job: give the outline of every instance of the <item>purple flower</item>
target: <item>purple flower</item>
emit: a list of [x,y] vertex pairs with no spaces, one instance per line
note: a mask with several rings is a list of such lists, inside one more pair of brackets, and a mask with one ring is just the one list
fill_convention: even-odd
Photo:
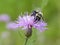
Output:
[[2,14],[1,16],[0,14],[0,21],[5,22],[9,22],[10,21],[10,17],[6,14]]
[[11,22],[7,24],[6,27],[8,29],[16,30],[18,28],[18,24],[14,23],[15,22]]
[[19,26],[20,27],[24,27],[21,29],[27,29],[33,27],[42,32],[43,31],[47,29],[46,27],[47,25],[47,23],[46,23],[42,20],[36,23],[34,21],[34,17],[33,16],[28,16],[28,15],[21,17],[20,15],[17,21],[17,22]]

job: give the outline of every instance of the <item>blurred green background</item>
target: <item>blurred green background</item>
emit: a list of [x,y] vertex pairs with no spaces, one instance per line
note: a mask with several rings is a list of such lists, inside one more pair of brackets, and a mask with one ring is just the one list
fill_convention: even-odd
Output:
[[[48,24],[48,30],[47,30],[43,32],[39,32],[38,30],[34,29],[33,30],[32,36],[31,37],[28,41],[27,45],[60,45],[60,0],[0,0],[0,14],[8,14],[11,18],[12,21],[16,20],[20,13],[21,15],[21,13],[24,14],[24,12],[28,11],[29,13],[33,12],[31,11],[37,8],[40,8],[42,11],[44,15],[45,20]],[[22,29],[22,32],[19,28],[18,30],[20,31],[21,36],[22,35],[21,37],[18,33],[18,31],[14,31],[6,30],[5,25],[4,23],[0,23],[0,45],[24,45],[25,41],[24,31]]]

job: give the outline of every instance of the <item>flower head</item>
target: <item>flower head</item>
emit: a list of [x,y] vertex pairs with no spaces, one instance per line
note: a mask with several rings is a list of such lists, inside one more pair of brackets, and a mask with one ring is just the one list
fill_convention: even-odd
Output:
[[23,29],[29,28],[28,27],[28,25],[33,25],[34,24],[33,21],[34,17],[26,15],[26,16],[21,17],[20,15],[17,22],[20,28],[21,27],[25,27]]
[[19,26],[20,27],[24,27],[21,29],[28,29],[28,27],[31,28],[29,27],[33,27],[41,31],[41,32],[47,29],[46,27],[47,25],[47,23],[46,23],[42,20],[36,23],[34,21],[34,17],[33,16],[29,16],[28,15],[21,17],[20,15],[17,22]]
[[1,16],[0,14],[0,21],[5,22],[9,22],[10,21],[10,17],[6,14],[2,14]]

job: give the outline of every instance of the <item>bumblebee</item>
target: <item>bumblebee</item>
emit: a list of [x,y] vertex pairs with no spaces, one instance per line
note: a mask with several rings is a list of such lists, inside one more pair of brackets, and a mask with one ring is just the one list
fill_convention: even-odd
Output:
[[41,20],[45,20],[43,19],[43,15],[41,11],[39,10],[34,10],[31,15],[32,16],[34,16],[34,22],[37,22]]

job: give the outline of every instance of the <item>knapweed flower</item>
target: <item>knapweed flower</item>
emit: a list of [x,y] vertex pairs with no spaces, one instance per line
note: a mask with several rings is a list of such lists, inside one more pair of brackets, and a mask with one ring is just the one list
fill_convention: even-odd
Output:
[[47,23],[46,23],[42,20],[36,23],[34,21],[34,16],[30,16],[26,15],[27,16],[23,16],[21,17],[20,15],[17,21],[19,27],[22,27],[22,29],[26,29],[31,28],[33,27],[42,32],[43,31],[47,29],[46,27],[47,25]]
[[0,22],[9,22],[10,21],[10,17],[6,14],[1,14],[0,17]]

